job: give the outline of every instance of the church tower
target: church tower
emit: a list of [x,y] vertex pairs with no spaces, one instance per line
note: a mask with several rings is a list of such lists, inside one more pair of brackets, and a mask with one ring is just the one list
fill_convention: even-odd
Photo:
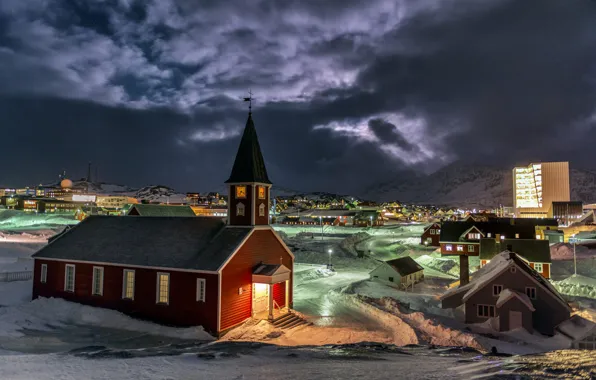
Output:
[[228,226],[242,226],[269,225],[269,206],[271,183],[268,177],[251,112],[249,112],[248,117],[229,179],[225,182],[228,186]]

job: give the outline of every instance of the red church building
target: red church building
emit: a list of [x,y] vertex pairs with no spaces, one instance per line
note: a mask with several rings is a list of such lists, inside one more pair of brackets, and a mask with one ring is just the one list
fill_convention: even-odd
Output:
[[292,305],[293,254],[269,224],[269,203],[271,183],[268,177],[252,117],[250,112],[247,121],[230,177],[226,182],[229,190],[228,222],[212,217],[138,216],[111,217],[107,216],[92,216],[53,239],[49,244],[33,255],[35,262],[33,284],[33,297],[56,297],[84,304],[117,310],[132,316],[174,326],[188,326],[201,325],[208,331],[218,335],[240,324],[250,317],[272,319],[290,312]]

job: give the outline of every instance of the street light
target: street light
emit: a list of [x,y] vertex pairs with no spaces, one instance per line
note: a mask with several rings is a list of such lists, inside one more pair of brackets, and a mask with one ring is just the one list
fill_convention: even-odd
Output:
[[328,266],[331,267],[331,258],[333,250],[332,249],[328,249],[329,259],[329,261]]
[[370,218],[371,228],[373,225],[372,220],[373,218],[371,214]]
[[320,216],[321,233],[321,240],[323,240],[324,231],[323,226],[322,220],[322,216]]
[[576,234],[574,234],[573,236],[572,234],[573,242],[573,250],[574,268],[574,274],[576,277],[577,273],[576,258],[576,237],[575,239]]

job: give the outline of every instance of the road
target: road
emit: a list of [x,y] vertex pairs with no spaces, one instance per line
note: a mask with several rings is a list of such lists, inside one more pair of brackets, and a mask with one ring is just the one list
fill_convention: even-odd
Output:
[[310,321],[319,326],[348,327],[363,330],[384,330],[378,321],[368,315],[361,309],[347,302],[339,296],[332,294],[332,290],[341,288],[351,284],[369,278],[367,271],[339,271],[334,276],[317,279],[296,285],[294,289],[294,308],[298,311],[308,316]]

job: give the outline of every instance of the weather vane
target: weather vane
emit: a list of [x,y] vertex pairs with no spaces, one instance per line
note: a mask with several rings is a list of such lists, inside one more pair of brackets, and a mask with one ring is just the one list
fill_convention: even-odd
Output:
[[252,94],[253,94],[251,90],[249,88],[248,95],[249,93],[249,97],[245,97],[242,99],[246,102],[249,102],[249,113],[253,112],[252,111],[252,101],[253,99]]

